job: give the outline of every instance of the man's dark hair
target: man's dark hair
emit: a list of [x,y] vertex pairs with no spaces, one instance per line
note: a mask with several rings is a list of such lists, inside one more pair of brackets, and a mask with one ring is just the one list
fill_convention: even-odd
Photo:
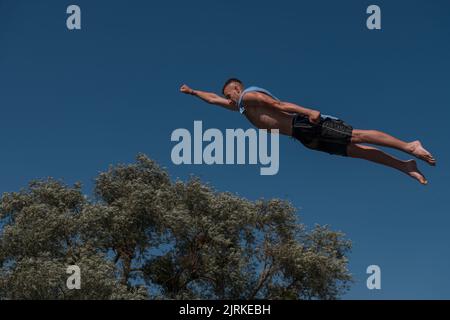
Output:
[[243,82],[240,80],[236,78],[231,78],[227,80],[224,85],[222,89],[222,94],[224,94],[224,91],[226,87],[230,84],[235,82],[241,84],[239,85],[243,86]]

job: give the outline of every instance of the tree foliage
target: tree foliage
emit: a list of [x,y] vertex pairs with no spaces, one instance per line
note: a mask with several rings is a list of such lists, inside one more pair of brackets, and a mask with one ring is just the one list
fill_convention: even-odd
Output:
[[[337,299],[348,289],[351,277],[347,268],[350,243],[341,233],[332,231],[327,227],[317,226],[309,231],[300,223],[295,209],[288,202],[277,199],[250,201],[230,193],[219,192],[195,179],[185,182],[172,182],[167,173],[145,155],[139,155],[135,164],[114,166],[96,178],[93,198],[84,197],[80,184],[69,186],[53,179],[31,182],[28,187],[18,192],[4,193],[0,203],[0,299]],[[81,268],[81,290],[69,290],[66,285],[67,275],[66,270],[72,264]]]

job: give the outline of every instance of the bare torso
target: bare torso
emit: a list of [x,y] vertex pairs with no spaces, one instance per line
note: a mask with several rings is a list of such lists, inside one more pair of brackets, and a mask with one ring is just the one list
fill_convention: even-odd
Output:
[[245,108],[245,112],[244,114],[251,123],[255,126],[260,129],[277,129],[281,132],[279,133],[290,136],[292,135],[292,123],[293,115],[279,110],[272,107],[261,104],[255,103],[246,103]]

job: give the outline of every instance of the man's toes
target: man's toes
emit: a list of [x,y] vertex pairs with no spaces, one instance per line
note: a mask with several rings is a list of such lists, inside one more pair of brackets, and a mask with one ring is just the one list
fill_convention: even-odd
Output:
[[422,185],[426,185],[428,184],[428,180],[421,174],[419,172],[415,172],[411,174],[412,177],[419,181]]

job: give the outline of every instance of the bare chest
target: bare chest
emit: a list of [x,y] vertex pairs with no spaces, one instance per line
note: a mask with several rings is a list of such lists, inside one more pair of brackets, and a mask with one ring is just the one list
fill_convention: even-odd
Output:
[[250,122],[255,126],[261,129],[276,129],[280,130],[280,133],[289,135],[291,131],[292,118],[293,116],[271,107],[261,106],[246,106],[245,115]]

